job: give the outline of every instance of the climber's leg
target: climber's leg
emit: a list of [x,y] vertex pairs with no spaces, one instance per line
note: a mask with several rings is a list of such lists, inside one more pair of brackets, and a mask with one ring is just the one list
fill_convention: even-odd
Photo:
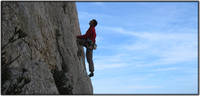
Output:
[[87,48],[86,52],[86,56],[89,66],[89,71],[90,71],[92,76],[93,76],[94,68],[94,66],[92,58],[93,54],[93,50],[92,50],[88,48]]
[[77,38],[77,42],[78,44],[86,47],[88,44],[87,40],[85,39],[83,39]]
[[81,53],[85,54],[81,51],[81,46],[84,46],[86,42],[86,40],[85,39],[81,39],[77,38],[77,42],[78,50],[77,55],[80,56],[81,56]]

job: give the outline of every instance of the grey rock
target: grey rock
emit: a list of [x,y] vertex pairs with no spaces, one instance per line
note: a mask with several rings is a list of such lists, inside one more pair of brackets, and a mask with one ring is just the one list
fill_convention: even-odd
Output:
[[82,56],[77,56],[78,46],[76,42],[76,35],[80,35],[80,30],[75,2],[12,2],[2,1],[1,4],[2,11],[1,20],[1,27],[2,29],[1,34],[2,38],[1,39],[2,69],[1,74],[2,78],[1,87],[2,85],[1,92],[3,94],[93,94],[93,89],[91,81],[87,74],[85,65],[84,52],[83,48],[81,47],[82,52]]

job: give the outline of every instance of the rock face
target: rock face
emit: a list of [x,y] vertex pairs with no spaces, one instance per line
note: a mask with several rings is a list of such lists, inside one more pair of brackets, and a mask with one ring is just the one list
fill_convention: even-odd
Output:
[[83,50],[82,47],[82,56],[77,56],[78,46],[76,42],[76,35],[80,34],[80,30],[75,2],[5,2],[1,2],[1,9],[2,13],[1,18],[2,22],[1,29],[2,27],[1,34],[1,71],[1,93],[4,94],[93,94],[93,90],[91,80],[87,75]]

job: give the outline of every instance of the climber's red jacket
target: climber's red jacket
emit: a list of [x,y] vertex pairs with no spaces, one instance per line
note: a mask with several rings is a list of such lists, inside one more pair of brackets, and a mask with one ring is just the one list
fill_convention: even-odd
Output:
[[77,38],[84,39],[88,38],[93,41],[94,44],[96,40],[94,39],[96,39],[96,35],[95,28],[94,26],[89,26],[91,27],[87,30],[86,34],[77,36]]

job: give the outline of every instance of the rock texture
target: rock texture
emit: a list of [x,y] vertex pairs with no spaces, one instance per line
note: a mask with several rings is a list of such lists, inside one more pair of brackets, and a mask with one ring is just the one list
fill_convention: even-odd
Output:
[[75,2],[10,2],[2,1],[1,4],[1,16],[2,20],[1,31],[1,72],[1,94],[93,94],[93,90],[91,81],[86,72],[83,49],[82,47],[82,56],[79,57],[77,56],[78,46],[76,42],[76,35],[80,34],[80,30]]

